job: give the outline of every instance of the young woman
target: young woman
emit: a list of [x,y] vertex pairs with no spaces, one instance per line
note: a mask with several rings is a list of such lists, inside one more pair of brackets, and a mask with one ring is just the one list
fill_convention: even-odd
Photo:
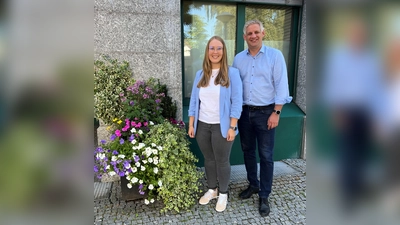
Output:
[[225,210],[228,200],[228,186],[230,179],[231,168],[230,165],[230,154],[232,145],[235,137],[238,133],[237,126],[237,122],[241,114],[242,108],[242,83],[239,72],[236,68],[228,67],[226,46],[222,38],[215,36],[209,40],[205,50],[205,54],[203,62],[203,69],[197,72],[193,85],[188,113],[189,117],[189,127],[188,134],[191,138],[195,138],[204,157],[207,182],[209,190],[200,198],[199,203],[203,205],[208,204],[211,199],[218,198],[216,206],[216,211],[221,212]]

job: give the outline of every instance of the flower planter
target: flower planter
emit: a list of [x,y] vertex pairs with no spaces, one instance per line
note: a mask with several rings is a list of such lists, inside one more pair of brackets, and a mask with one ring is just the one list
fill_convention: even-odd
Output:
[[133,200],[142,199],[146,197],[147,197],[147,193],[143,195],[142,196],[139,192],[139,185],[132,185],[132,187],[131,189],[127,187],[128,181],[125,177],[121,177],[120,181],[121,189],[121,194],[122,200],[128,201],[129,200]]

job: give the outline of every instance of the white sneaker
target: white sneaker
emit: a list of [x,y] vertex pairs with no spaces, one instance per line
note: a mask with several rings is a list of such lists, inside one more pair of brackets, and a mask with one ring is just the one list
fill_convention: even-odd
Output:
[[227,200],[228,196],[227,194],[219,194],[218,201],[216,205],[216,211],[219,212],[223,212],[226,208],[227,204]]
[[210,200],[214,199],[218,197],[217,192],[218,192],[216,188],[216,190],[210,189],[200,198],[199,202],[201,205],[205,205],[209,203],[210,201]]

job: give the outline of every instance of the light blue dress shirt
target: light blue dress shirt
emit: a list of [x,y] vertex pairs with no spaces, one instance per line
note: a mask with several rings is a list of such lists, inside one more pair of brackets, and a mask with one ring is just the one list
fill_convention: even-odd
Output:
[[287,71],[286,64],[283,55],[279,50],[263,45],[258,53],[254,56],[251,55],[247,49],[237,54],[234,59],[232,66],[239,69],[240,74],[243,84],[243,94],[244,98],[243,101],[244,105],[261,106],[269,105],[274,103],[280,105],[286,104],[291,102],[292,98],[289,94]]
[[[221,135],[225,138],[230,126],[230,118],[235,118],[239,119],[242,111],[243,97],[242,82],[240,78],[239,71],[235,68],[229,66],[228,72],[230,83],[228,88],[220,86],[220,94],[219,98],[220,110],[220,121]],[[194,116],[194,132],[196,133],[200,107],[199,93],[200,89],[197,85],[203,75],[203,71],[199,70],[196,74],[195,80],[194,81],[190,100],[190,104],[188,112],[188,116]],[[239,133],[237,129],[236,134]]]

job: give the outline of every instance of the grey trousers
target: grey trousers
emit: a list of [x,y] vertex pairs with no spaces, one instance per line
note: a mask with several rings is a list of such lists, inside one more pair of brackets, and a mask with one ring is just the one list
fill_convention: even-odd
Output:
[[204,157],[205,165],[205,169],[208,187],[210,189],[214,189],[218,187],[217,183],[219,183],[219,192],[224,194],[228,192],[228,187],[230,180],[231,169],[230,162],[230,155],[233,141],[228,141],[222,136],[220,128],[220,124],[209,124],[199,121],[198,120],[198,124],[196,134],[196,139],[200,149]]

